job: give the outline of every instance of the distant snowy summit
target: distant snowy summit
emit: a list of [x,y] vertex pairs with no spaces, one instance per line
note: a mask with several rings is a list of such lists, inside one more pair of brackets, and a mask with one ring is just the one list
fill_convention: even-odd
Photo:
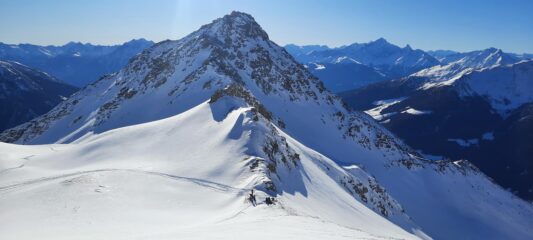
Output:
[[[300,62],[308,66],[309,70],[320,78],[328,89],[334,92],[341,92],[356,89],[377,82],[402,77],[408,75],[425,68],[438,65],[440,62],[430,55],[421,50],[414,50],[408,45],[402,48],[387,42],[384,38],[379,39],[368,43],[356,43],[346,46],[335,48],[330,48],[326,46],[304,46],[288,45],[284,47]],[[317,65],[323,68],[312,67]]]
[[382,38],[368,43],[357,43],[336,48],[330,48],[325,45],[305,45],[301,46],[289,44],[284,47],[298,61],[308,67],[311,72],[322,80],[327,88],[336,93],[345,91],[354,90],[380,81],[396,79],[410,75],[422,70],[428,71],[432,67],[436,67],[431,71],[436,71],[441,68],[447,68],[443,71],[449,72],[449,69],[479,68],[501,64],[509,64],[524,60],[533,59],[531,54],[504,53],[501,49],[492,48],[464,53],[447,50],[426,51],[413,49],[409,44],[402,48],[392,44]]

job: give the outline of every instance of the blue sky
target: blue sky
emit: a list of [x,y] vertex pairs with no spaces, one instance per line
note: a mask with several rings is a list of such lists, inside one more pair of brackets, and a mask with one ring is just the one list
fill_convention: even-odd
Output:
[[426,50],[437,49],[446,49],[466,51],[492,47],[502,48],[504,51],[533,53],[533,0],[431,0],[344,0],[331,1],[319,0],[184,0],[180,1],[162,0],[49,0],[45,1],[29,0],[0,0],[0,42],[11,43],[29,43],[45,45],[52,44],[57,45],[72,41],[77,41],[101,44],[114,44],[141,37],[156,41],[167,39],[179,39],[203,25],[234,10],[243,11],[252,14],[268,33],[271,39],[281,45],[289,43],[304,44],[326,44],[332,46],[338,46],[355,42],[367,42],[382,37],[397,45],[403,46],[409,43],[412,47]]

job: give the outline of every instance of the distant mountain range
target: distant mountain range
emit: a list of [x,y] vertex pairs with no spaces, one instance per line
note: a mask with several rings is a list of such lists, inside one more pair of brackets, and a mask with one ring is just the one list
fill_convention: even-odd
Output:
[[483,50],[464,53],[453,53],[439,57],[443,64],[422,70],[404,78],[369,85],[356,90],[340,93],[341,97],[352,107],[366,112],[412,146],[427,154],[438,155],[453,159],[468,159],[497,182],[526,199],[533,199],[533,137],[533,116],[531,112],[533,101],[533,61],[524,60],[495,48],[491,48]]
[[[447,65],[460,59],[467,61],[463,66],[478,68],[484,65],[499,63],[504,64],[533,58],[533,54],[520,54],[508,53],[502,54],[498,53],[498,49],[492,48],[485,50],[461,53],[449,50],[424,51],[418,49],[414,50],[408,45],[403,48],[390,43],[386,39],[381,38],[368,43],[355,43],[350,45],[334,48],[323,45],[305,45],[301,46],[290,44],[285,46],[286,50],[299,62],[305,66],[315,75],[321,79],[329,90],[335,93],[352,90],[377,82],[401,78],[430,67]],[[504,57],[501,59],[490,57],[483,54],[494,54]],[[493,63],[484,63],[482,59],[492,59]],[[471,64],[478,64],[477,67]]]
[[299,62],[307,66],[310,71],[321,79],[329,90],[336,92],[340,92],[355,89],[376,82],[402,77],[423,69],[440,64],[438,60],[421,50],[414,50],[409,45],[403,48],[399,47],[388,42],[384,38],[364,44],[357,43],[337,48],[331,48],[324,46],[303,46],[289,45],[285,46],[288,52],[292,54]]
[[48,74],[31,68],[16,62],[6,61],[0,61],[0,131],[10,128],[28,121],[50,110],[73,93],[79,89],[67,84],[53,77]]
[[103,75],[117,71],[127,63],[129,59],[140,52],[153,44],[153,42],[143,39],[132,40],[121,45],[106,46],[87,44],[72,42],[62,46],[41,46],[29,44],[8,44],[0,43],[0,60],[9,61],[15,61],[47,73],[71,85],[82,87],[95,81]]

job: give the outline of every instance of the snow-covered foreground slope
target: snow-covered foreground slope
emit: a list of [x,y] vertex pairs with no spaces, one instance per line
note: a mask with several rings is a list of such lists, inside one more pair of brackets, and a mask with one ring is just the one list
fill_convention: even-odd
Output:
[[[1,153],[10,153],[1,156],[0,191],[0,234],[3,239],[33,239],[37,237],[44,239],[147,239],[204,238],[241,239],[252,237],[259,239],[281,238],[302,239],[349,239],[358,238],[371,239],[392,238],[412,239],[417,238],[366,206],[349,193],[334,177],[350,175],[337,167],[332,161],[289,138],[287,148],[293,148],[299,156],[297,163],[278,163],[276,173],[266,173],[262,161],[256,162],[256,158],[260,158],[268,123],[261,118],[255,122],[250,108],[239,107],[239,100],[226,98],[212,104],[204,103],[180,115],[154,122],[114,130],[81,140],[75,144],[27,146],[0,144]],[[261,205],[254,207],[244,200],[250,189],[272,178],[279,192],[278,203],[273,206]],[[400,212],[391,210],[391,218],[408,230],[418,228]],[[262,201],[267,194],[260,192],[257,200]]]
[[[199,228],[190,230],[191,235],[208,234],[210,227],[226,231],[240,227],[212,224],[228,217],[238,225],[256,229],[263,224],[297,235],[309,228],[320,230],[319,234],[334,238],[340,234],[396,238],[410,238],[427,235],[437,239],[485,239],[489,237],[504,239],[531,239],[533,208],[497,186],[467,162],[433,162],[419,158],[416,153],[365,114],[350,111],[314,77],[282,48],[273,43],[250,15],[235,12],[204,26],[184,39],[158,43],[137,56],[122,70],[87,87],[48,113],[30,122],[0,134],[1,141],[28,144],[69,143],[49,146],[58,151],[32,157],[28,154],[13,161],[10,167],[25,166],[2,172],[0,176],[2,196],[11,196],[10,203],[27,198],[16,193],[42,178],[103,169],[110,170],[86,174],[131,174],[124,181],[139,175],[154,176],[163,173],[172,179],[193,180],[201,185],[215,184],[236,190],[232,194],[222,190],[214,198],[226,203],[227,208],[204,218],[213,222],[193,222]],[[278,197],[280,203],[268,211],[262,206],[238,214],[245,205],[244,196],[250,188],[258,189],[261,201],[267,194]],[[171,211],[150,201],[160,201],[157,194],[141,195],[150,212]],[[7,151],[12,148],[40,150],[44,146],[5,145]],[[141,232],[143,227],[139,224],[128,228]],[[27,194],[39,194],[39,190],[29,188]],[[86,202],[93,207],[101,205],[95,200]],[[204,207],[198,204],[184,206],[191,209]],[[169,191],[173,189],[154,187],[154,191]],[[305,226],[288,224],[305,221]],[[188,230],[171,229],[177,234]],[[32,201],[47,198],[36,196]],[[274,218],[278,213],[287,217]],[[310,231],[306,237],[315,238]],[[213,208],[208,201],[205,208]],[[22,222],[10,226],[20,227]]]

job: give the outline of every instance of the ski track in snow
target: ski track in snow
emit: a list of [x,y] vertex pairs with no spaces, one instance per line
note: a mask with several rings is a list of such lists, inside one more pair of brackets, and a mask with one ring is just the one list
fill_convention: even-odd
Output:
[[[232,187],[227,185],[206,180],[202,179],[173,175],[165,173],[132,169],[98,169],[94,170],[82,171],[71,173],[39,178],[5,186],[0,187],[0,193],[19,188],[31,185],[36,184],[42,183],[54,180],[76,176],[93,173],[106,172],[114,172],[119,171],[139,173],[152,175],[164,177],[173,179],[178,180],[183,180],[187,181],[192,182],[203,187],[211,188],[211,189],[224,192],[233,191],[239,192],[240,195],[243,191],[248,191],[251,189],[238,188]],[[15,167],[16,168],[20,168],[23,166]],[[9,169],[3,170],[5,171]]]
[[[134,173],[145,174],[189,182],[191,182],[198,185],[215,191],[224,192],[236,192],[238,197],[244,193],[250,191],[250,189],[242,188],[237,188],[207,180],[195,178],[179,176],[165,173],[133,169],[97,169],[93,170],[81,171],[53,176],[45,177],[29,180],[23,182],[0,187],[0,196],[18,189],[31,186],[35,184],[40,184],[56,180],[73,177],[81,176],[94,173],[111,172],[130,172]],[[277,202],[274,207],[281,209],[285,213],[277,217],[285,217],[289,216],[305,218],[320,222],[323,224],[331,224],[342,229],[359,233],[362,236],[357,236],[357,239],[404,239],[386,236],[382,236],[366,232],[361,229],[347,226],[324,220],[319,217],[303,213],[284,205],[283,202]],[[237,218],[242,215],[252,206],[248,204],[232,216],[222,219],[216,222],[219,225]],[[268,218],[258,220],[271,221],[275,221],[275,217],[270,217]],[[351,238],[354,236],[344,235],[342,237]],[[257,206],[264,205],[263,203],[258,203]],[[363,235],[367,235],[369,237],[364,237]]]
[[22,159],[26,161],[18,166],[8,168],[1,170],[0,171],[0,175],[4,173],[12,170],[19,169],[25,166],[26,162],[30,160],[30,158],[34,157],[35,156],[37,155],[31,155],[21,158]]

